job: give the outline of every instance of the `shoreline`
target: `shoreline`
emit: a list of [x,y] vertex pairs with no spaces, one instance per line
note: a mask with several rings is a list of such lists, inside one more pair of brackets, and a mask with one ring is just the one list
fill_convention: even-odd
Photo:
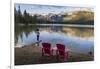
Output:
[[[41,24],[28,24],[28,26],[58,26],[71,27],[78,27],[81,28],[79,27],[88,28],[94,28],[94,25],[88,24],[51,24],[53,23],[49,24],[43,24],[45,23]],[[20,24],[22,23],[18,24],[18,26],[27,26],[24,24]]]
[[[42,50],[41,49],[43,48],[33,45],[28,45],[30,46],[16,47],[15,48],[15,65],[24,65],[35,64],[39,64],[54,63],[60,63],[64,62],[62,59],[59,61],[57,61],[56,56],[56,54],[53,54],[54,55],[50,58],[52,59],[48,59],[48,57],[46,56],[42,56]],[[69,50],[69,54],[68,61],[65,62],[74,62],[87,61],[93,61],[94,60],[94,56],[89,54],[82,54],[71,52]],[[55,51],[53,52],[55,53]]]

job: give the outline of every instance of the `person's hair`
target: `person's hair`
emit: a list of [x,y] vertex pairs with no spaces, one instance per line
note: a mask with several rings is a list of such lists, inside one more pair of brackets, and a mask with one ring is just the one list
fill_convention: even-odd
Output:
[[37,31],[39,31],[38,27],[36,30]]

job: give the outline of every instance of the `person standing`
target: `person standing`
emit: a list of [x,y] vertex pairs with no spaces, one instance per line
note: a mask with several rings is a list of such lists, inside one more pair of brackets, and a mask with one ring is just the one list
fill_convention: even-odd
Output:
[[36,30],[37,36],[37,41],[39,41],[39,35],[40,37],[39,29]]
[[38,28],[36,30],[37,40],[37,44],[39,47],[39,41],[40,33]]

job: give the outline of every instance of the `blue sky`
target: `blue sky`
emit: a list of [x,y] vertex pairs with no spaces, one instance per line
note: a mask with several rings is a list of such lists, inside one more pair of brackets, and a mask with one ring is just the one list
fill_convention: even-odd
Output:
[[[54,13],[58,14],[56,13],[68,12],[76,10],[79,10],[81,8],[82,10],[82,7],[77,7],[63,6],[59,6],[47,5],[43,5],[29,4],[20,4],[16,3],[15,6],[18,11],[18,6],[20,6],[20,7],[22,14],[25,9],[28,13],[33,13],[33,14],[37,13],[38,14],[43,14]],[[87,7],[90,9],[93,9],[91,8]],[[84,7],[83,6],[83,8],[84,8]]]

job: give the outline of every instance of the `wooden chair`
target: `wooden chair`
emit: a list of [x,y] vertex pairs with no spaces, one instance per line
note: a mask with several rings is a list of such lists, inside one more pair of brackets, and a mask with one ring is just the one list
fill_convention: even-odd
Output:
[[56,44],[57,49],[56,52],[57,57],[58,61],[62,56],[65,62],[66,61],[68,60],[68,51],[65,51],[65,45],[60,44]]
[[51,44],[49,43],[42,43],[43,48],[42,49],[42,56],[47,55],[50,57],[53,55],[53,49],[51,49]]

